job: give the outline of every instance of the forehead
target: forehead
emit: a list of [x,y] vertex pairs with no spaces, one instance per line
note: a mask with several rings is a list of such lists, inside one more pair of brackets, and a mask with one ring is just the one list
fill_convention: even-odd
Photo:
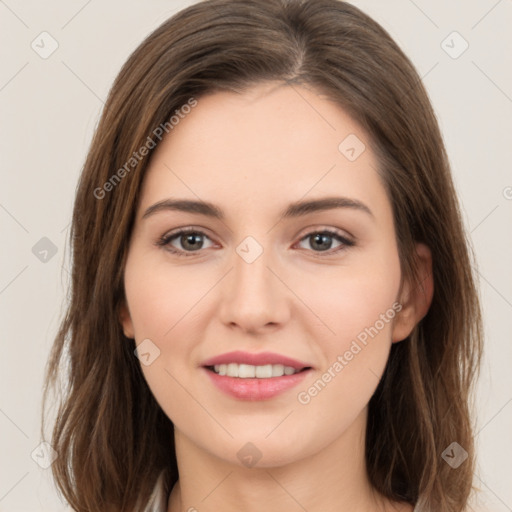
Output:
[[141,208],[147,208],[149,204],[172,196],[202,199],[231,207],[237,211],[251,209],[255,213],[265,211],[274,206],[281,211],[283,203],[296,201],[304,197],[312,198],[336,195],[350,196],[365,202],[378,202],[385,193],[376,170],[378,164],[370,148],[370,142],[366,133],[341,107],[310,88],[269,83],[254,86],[241,94],[229,92],[217,92],[197,98],[197,105],[176,124],[155,150],[144,180]]

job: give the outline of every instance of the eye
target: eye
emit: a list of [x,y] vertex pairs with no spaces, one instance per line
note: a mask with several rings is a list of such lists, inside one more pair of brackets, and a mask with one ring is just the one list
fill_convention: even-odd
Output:
[[[315,248],[313,252],[320,253],[324,252],[330,255],[331,254],[336,253],[347,248],[355,245],[354,241],[348,239],[347,237],[336,231],[327,229],[325,230],[311,232],[302,238],[300,242],[301,243],[309,240],[310,247]],[[331,248],[333,243],[333,239],[339,243],[339,246],[333,250]]]
[[[164,247],[172,253],[181,256],[192,256],[194,252],[197,252],[203,248],[204,243],[202,238],[209,238],[205,233],[199,230],[191,228],[187,228],[172,233],[166,234],[157,241],[157,245]],[[171,243],[176,242],[182,246],[177,248]]]

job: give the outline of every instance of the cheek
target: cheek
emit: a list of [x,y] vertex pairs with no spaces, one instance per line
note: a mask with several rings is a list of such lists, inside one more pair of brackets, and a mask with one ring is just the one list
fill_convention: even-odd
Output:
[[155,398],[167,415],[174,420],[189,405],[190,397],[179,383],[185,383],[190,369],[184,362],[189,362],[194,348],[194,340],[200,339],[200,327],[195,333],[197,316],[201,310],[201,300],[211,287],[212,277],[200,272],[177,270],[170,269],[168,264],[155,262],[147,263],[142,253],[133,252],[127,260],[125,274],[125,290],[137,346],[143,342],[151,355],[148,365],[141,357],[141,368],[145,378]]
[[309,278],[302,279],[302,296],[307,298],[310,309],[317,313],[326,328],[319,330],[316,334],[322,333],[329,354],[347,348],[351,341],[359,337],[363,342],[368,328],[376,337],[374,326],[382,334],[381,338],[390,338],[392,321],[396,314],[396,307],[393,308],[397,297],[400,284],[400,266],[397,252],[388,251],[385,258],[377,258],[367,261],[360,260],[356,264],[338,268],[320,279],[313,275]]
[[318,414],[331,418],[325,424],[327,430],[332,429],[332,435],[348,426],[365,407],[376,389],[387,362],[391,345],[392,324],[401,306],[396,302],[400,281],[400,267],[397,252],[389,250],[385,257],[344,269],[338,269],[336,279],[332,279],[326,293],[315,292],[311,309],[324,312],[322,318],[334,333],[322,329],[322,336],[316,335],[316,344],[322,347],[323,367],[298,389],[297,400],[312,417]]
[[137,341],[147,338],[163,341],[172,337],[182,324],[186,324],[194,313],[194,307],[201,299],[212,285],[207,283],[213,282],[212,276],[208,277],[199,271],[170,269],[169,264],[152,262],[145,265],[141,264],[141,258],[135,257],[127,262],[125,277],[125,288],[131,316]]

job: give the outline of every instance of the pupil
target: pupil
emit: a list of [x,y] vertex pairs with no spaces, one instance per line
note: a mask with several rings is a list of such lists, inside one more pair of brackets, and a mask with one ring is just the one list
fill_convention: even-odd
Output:
[[196,234],[188,234],[184,236],[186,243],[185,241],[184,247],[187,247],[187,244],[190,244],[190,248],[195,249],[200,248],[202,244],[201,240],[197,240],[202,235]]
[[[315,235],[314,236],[314,244],[316,245],[318,241],[320,243],[318,244],[326,243],[326,238],[327,240],[331,238],[331,236],[327,234],[317,234]],[[328,247],[322,247],[320,244],[320,250],[324,250],[330,248]],[[329,242],[328,244],[327,242],[327,246],[330,246]]]

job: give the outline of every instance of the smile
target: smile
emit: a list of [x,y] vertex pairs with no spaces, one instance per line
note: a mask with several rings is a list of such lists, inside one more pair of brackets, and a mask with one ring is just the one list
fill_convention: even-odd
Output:
[[251,378],[266,379],[276,377],[281,377],[284,375],[292,375],[304,370],[305,368],[299,370],[290,366],[286,366],[281,364],[270,364],[257,366],[248,364],[229,363],[227,364],[222,364],[206,367],[219,375],[244,379]]

